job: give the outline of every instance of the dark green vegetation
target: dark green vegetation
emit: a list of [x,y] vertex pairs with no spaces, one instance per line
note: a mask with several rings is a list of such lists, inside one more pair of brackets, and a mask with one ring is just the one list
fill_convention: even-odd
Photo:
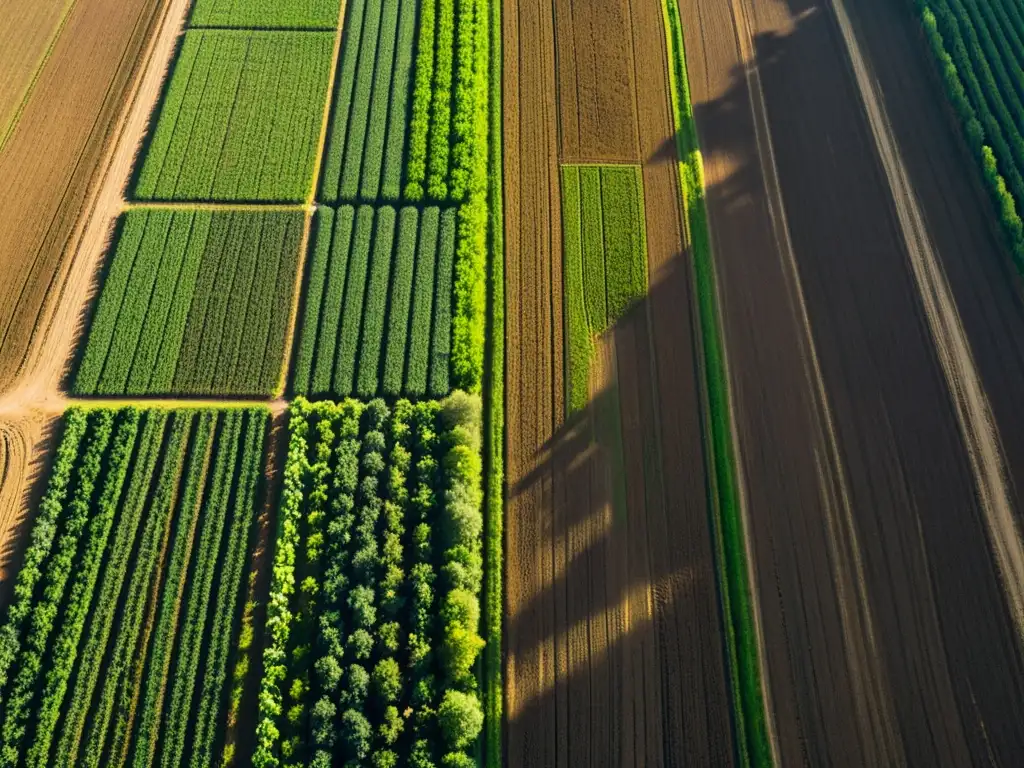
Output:
[[473,746],[484,722],[474,667],[483,642],[479,635],[482,558],[481,418],[479,397],[456,392],[444,401],[398,402],[391,409],[381,400],[308,403],[300,398],[291,406],[288,453],[278,519],[254,766],[364,764],[413,767],[474,765],[464,751]]
[[731,432],[728,382],[718,314],[715,270],[709,235],[702,163],[687,76],[683,30],[676,0],[664,0],[672,104],[675,121],[680,181],[688,239],[692,252],[704,357],[703,372],[709,417],[705,437],[714,461],[709,474],[716,540],[717,560],[734,705],[737,743],[741,764],[767,767],[773,764],[767,729],[757,637],[749,585],[749,575]]
[[1024,137],[1021,132],[1024,125],[1024,9],[1017,0],[917,0],[929,42],[937,61],[952,104],[961,122],[968,145],[980,163],[985,183],[998,211],[998,215],[1018,268],[1024,272],[1024,229],[1018,207],[1024,199]]
[[315,157],[322,124],[334,38],[334,33],[224,30],[192,30],[186,33],[134,191],[140,200],[211,201],[305,201],[311,193]]
[[336,29],[339,20],[340,0],[247,0],[243,3],[236,0],[196,0],[189,23],[193,27],[277,28],[310,29],[331,30]]
[[292,305],[303,220],[302,211],[232,211],[139,209],[128,212],[105,280],[74,387],[77,394],[199,394],[270,395],[279,388],[288,326]]
[[452,284],[456,216],[454,210],[380,207],[365,206],[317,210],[317,233],[309,267],[309,282],[292,387],[298,394],[346,396],[355,393],[362,397],[400,394],[442,396],[449,391],[449,352],[451,328]]
[[484,402],[485,480],[484,543],[484,591],[483,612],[484,640],[482,685],[485,716],[482,765],[486,768],[500,768],[503,764],[503,676],[502,621],[504,613],[503,581],[505,414],[504,387],[505,367],[505,317],[503,185],[502,174],[502,36],[500,0],[490,0],[491,23],[489,130],[488,201],[488,300],[486,364],[483,382]]
[[453,306],[451,314],[451,386],[479,392],[483,374],[487,258],[490,86],[490,42],[492,6],[485,0],[421,0],[412,3],[395,0],[351,0],[347,8],[321,187],[321,199],[326,202],[405,202],[433,204],[455,203],[456,236],[453,269]]
[[588,380],[594,337],[614,326],[647,291],[647,258],[642,179],[639,166],[587,166],[565,165],[562,169],[564,252],[564,298],[569,340],[566,366],[567,412],[571,414],[585,407],[589,401]]
[[241,606],[239,601],[257,496],[268,418],[264,410],[72,410],[65,413],[63,434],[0,634],[0,763],[6,766],[210,765],[223,731],[229,681],[228,668]]

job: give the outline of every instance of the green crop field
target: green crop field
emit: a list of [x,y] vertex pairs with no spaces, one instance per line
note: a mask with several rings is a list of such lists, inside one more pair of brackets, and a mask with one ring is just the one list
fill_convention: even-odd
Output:
[[589,399],[588,388],[590,359],[593,352],[593,338],[614,326],[647,291],[647,259],[642,177],[638,166],[619,165],[593,166],[563,165],[562,170],[562,197],[564,244],[564,297],[568,336],[566,369],[567,411],[572,413],[586,406]]
[[319,29],[324,30],[336,28],[339,20],[340,0],[248,0],[242,4],[234,0],[196,0],[190,19],[191,27],[231,27],[257,29],[269,28]]
[[268,418],[266,410],[72,409],[65,414],[63,430],[30,540],[0,632],[0,763],[6,766],[210,765],[223,737],[230,680],[229,668],[237,638],[240,600],[260,482]]
[[136,199],[178,201],[305,201],[312,191],[314,165],[324,112],[334,34],[322,32],[280,32],[229,30],[188,30],[168,85],[134,191]]
[[440,396],[448,393],[455,221],[455,210],[378,207],[318,208],[316,237],[309,267],[309,281],[292,386],[297,394],[321,396],[425,395]]
[[254,766],[364,764],[372,753],[374,765],[476,765],[464,751],[474,743],[484,723],[474,666],[483,642],[478,634],[482,572],[481,414],[479,397],[457,392],[444,401],[398,402],[390,408],[381,400],[308,403],[300,399],[291,406],[288,453],[278,518],[274,570],[269,605]]
[[986,186],[993,201],[1018,268],[1024,272],[1024,230],[1019,207],[1024,201],[1024,42],[1024,10],[1018,0],[995,0],[979,3],[974,0],[917,0],[931,47],[939,65],[951,102],[963,125],[965,136],[980,165]]
[[287,326],[292,307],[304,214],[300,211],[233,211],[138,209],[127,212],[93,319],[73,390],[79,394],[199,394],[270,395],[277,390],[284,362]]

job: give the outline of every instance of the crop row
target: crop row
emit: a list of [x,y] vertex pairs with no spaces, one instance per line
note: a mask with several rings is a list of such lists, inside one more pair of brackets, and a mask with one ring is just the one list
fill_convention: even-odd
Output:
[[284,356],[288,319],[291,312],[303,218],[302,211],[234,211],[137,209],[127,212],[96,309],[73,390],[79,394],[134,394],[199,393],[268,395],[277,390]]
[[196,0],[189,22],[191,27],[227,27],[256,29],[275,28],[333,30],[339,23],[340,0],[248,0],[242,4],[234,0]]
[[135,187],[135,196],[142,200],[213,201],[305,201],[310,194],[326,96],[334,38],[333,33],[196,29],[186,32]]
[[48,484],[0,634],[0,764],[7,766],[91,766],[152,765],[159,740],[161,766],[210,765],[225,710],[227,670],[254,508],[267,422],[266,411],[169,411],[125,409],[68,410]]
[[563,287],[568,333],[566,392],[567,412],[572,413],[585,407],[589,399],[589,369],[594,337],[613,327],[647,292],[646,228],[641,175],[638,166],[587,166],[565,165],[562,169],[562,199],[564,246]]
[[383,401],[295,402],[290,409],[289,444],[280,506],[268,617],[254,766],[362,764],[372,755],[372,765],[459,768],[476,764],[467,753],[482,728],[483,716],[473,669],[484,640],[479,637],[482,555],[480,398],[456,392],[444,401],[398,402],[390,410]]
[[980,164],[986,185],[995,204],[1011,250],[1020,269],[1024,270],[1024,227],[1017,207],[1024,198],[1024,136],[1020,133],[1024,120],[1024,13],[1017,2],[978,3],[974,0],[918,0],[927,37],[936,58],[952,104],[962,123],[967,142]]
[[359,207],[321,208],[317,211],[317,236],[311,258],[305,308],[292,388],[298,394],[370,397],[377,394],[442,396],[449,391],[449,351],[451,328],[453,258],[455,250],[456,215],[454,210],[378,207],[364,205]]

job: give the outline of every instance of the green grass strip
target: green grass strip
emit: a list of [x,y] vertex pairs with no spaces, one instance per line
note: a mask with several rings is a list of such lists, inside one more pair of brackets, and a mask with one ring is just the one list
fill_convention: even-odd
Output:
[[419,240],[417,252],[409,345],[407,351],[407,367],[405,377],[405,393],[412,395],[422,395],[426,392],[431,345],[430,341],[433,306],[440,210],[436,206],[425,209],[421,218]]
[[330,207],[319,206],[314,214],[313,225],[313,246],[310,258],[309,276],[305,296],[305,310],[301,326],[299,344],[294,366],[292,385],[293,391],[300,393],[308,393],[312,384],[314,353],[316,346],[328,266],[330,259],[330,250],[335,212]]
[[387,340],[381,389],[383,394],[393,396],[401,393],[409,328],[413,276],[417,243],[418,213],[416,208],[406,207],[399,212],[398,240],[395,254],[389,311]]
[[333,384],[333,392],[347,397],[353,391],[366,287],[368,267],[373,231],[374,207],[367,205],[358,208],[349,260],[343,311],[341,319],[339,341]]
[[396,225],[396,213],[394,208],[387,206],[378,209],[366,300],[363,309],[363,322],[360,346],[357,391],[361,397],[370,397],[376,394],[380,380],[380,363],[388,301],[388,293]]
[[584,410],[588,401],[589,362],[593,351],[592,334],[588,321],[584,292],[582,229],[583,214],[581,206],[580,170],[579,166],[562,166],[563,260],[563,284],[568,340],[568,358],[565,362],[566,407],[569,415]]
[[761,767],[773,765],[761,680],[761,672],[746,556],[744,526],[740,507],[730,420],[728,384],[718,316],[715,272],[708,229],[702,164],[687,77],[683,32],[676,0],[663,0],[670,63],[670,87],[676,126],[677,148],[680,157],[679,170],[685,216],[692,249],[703,345],[710,427],[708,436],[712,450],[711,502],[715,511],[719,576],[724,583],[720,592],[723,602],[736,724],[738,757],[741,764]]
[[605,248],[607,309],[609,326],[615,325],[638,302],[646,295],[648,282],[647,267],[646,228],[644,209],[642,172],[639,166],[603,166],[601,170],[601,189]]
[[441,212],[435,291],[432,343],[428,392],[433,397],[445,396],[449,391],[451,332],[452,279],[455,245],[456,213],[455,209],[449,209]]
[[503,764],[502,732],[503,724],[503,671],[502,620],[504,613],[503,589],[504,441],[504,254],[502,156],[502,33],[500,0],[490,0],[489,114],[488,221],[489,255],[487,335],[485,352],[487,362],[483,381],[485,448],[484,460],[485,482],[483,634],[486,644],[483,651],[483,700],[485,715],[483,738],[483,764],[485,768],[500,768]]
[[593,334],[603,333],[608,327],[605,263],[605,249],[601,187],[601,169],[596,166],[581,166],[579,170],[581,207],[584,214],[582,218],[582,252],[584,297],[588,323]]

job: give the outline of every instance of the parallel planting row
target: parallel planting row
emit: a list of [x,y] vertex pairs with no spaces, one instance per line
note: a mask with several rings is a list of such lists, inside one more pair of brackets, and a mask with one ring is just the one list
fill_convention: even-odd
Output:
[[0,633],[0,764],[38,766],[213,765],[223,737],[242,588],[259,483],[268,416],[264,410],[72,410],[64,416],[63,433]]
[[196,0],[189,21],[190,27],[223,27],[256,29],[277,28],[324,30],[335,30],[338,24],[340,0],[247,0],[243,3],[236,0]]
[[564,296],[568,335],[566,370],[566,402],[569,415],[584,408],[589,401],[589,372],[595,337],[612,328],[647,292],[647,257],[642,178],[639,166],[620,165],[594,166],[564,165],[562,169],[562,201],[564,244]]
[[466,768],[477,764],[466,752],[482,729],[483,717],[474,665],[484,642],[479,635],[482,556],[481,418],[479,397],[456,392],[443,402],[399,400],[391,409],[381,400],[308,403],[300,398],[291,406],[288,453],[278,519],[254,766],[355,765]]
[[304,216],[303,211],[233,211],[138,209],[125,213],[117,246],[105,280],[74,386],[77,394],[163,394],[270,395],[279,389],[286,344],[287,325],[293,299]]
[[938,61],[950,99],[962,123],[969,146],[981,165],[986,185],[998,209],[998,214],[1019,269],[1024,270],[1024,228],[1018,207],[1024,200],[1024,9],[1017,0],[917,0],[931,48]]
[[174,201],[233,201],[304,202],[312,193],[314,164],[322,125],[335,33],[196,29],[186,32],[134,190],[136,199]]
[[292,386],[297,394],[371,397],[377,394],[389,395],[444,396],[449,390],[449,359],[452,301],[452,273],[455,237],[455,211],[451,209],[405,207],[396,212],[394,208],[365,206],[318,209],[316,243],[309,260],[305,310]]

